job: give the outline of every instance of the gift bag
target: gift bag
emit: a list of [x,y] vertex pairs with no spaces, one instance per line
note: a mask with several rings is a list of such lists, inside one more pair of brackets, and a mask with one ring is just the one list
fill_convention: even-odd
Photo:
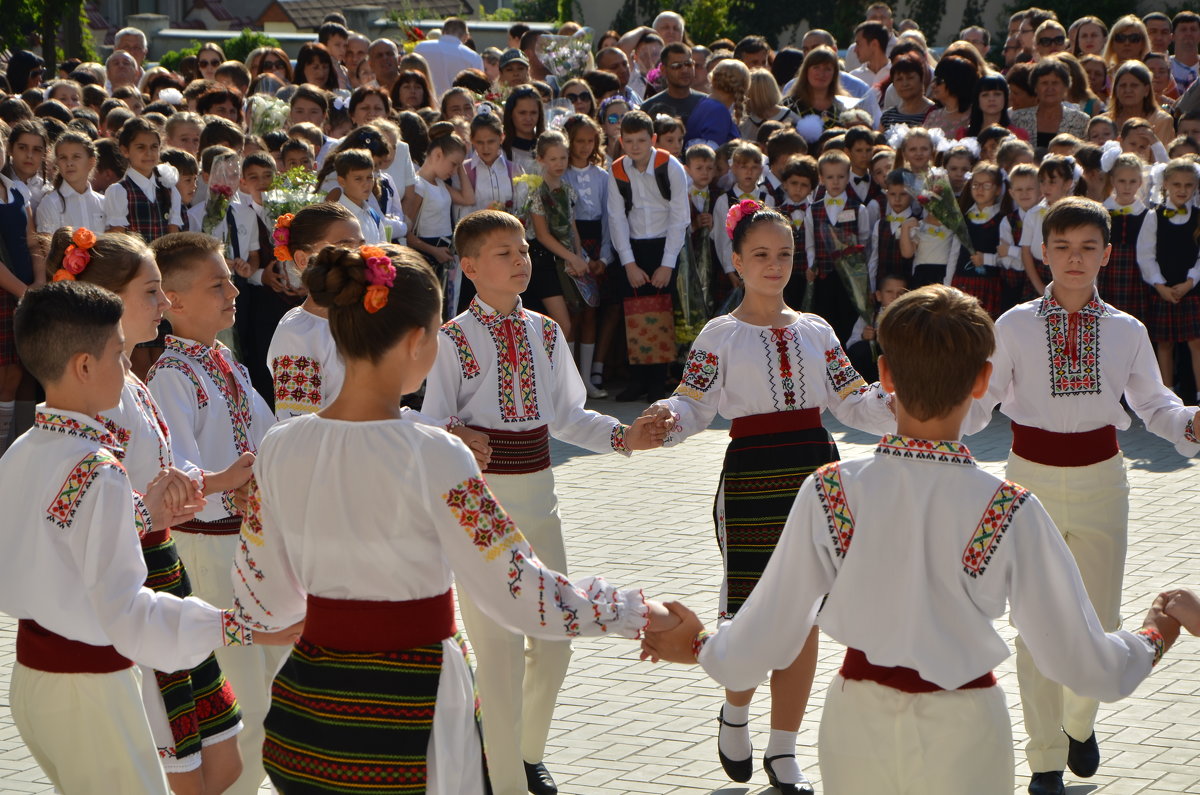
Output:
[[674,312],[670,293],[648,295],[636,295],[624,299],[625,321],[629,363],[635,365],[665,364],[675,360],[676,350]]

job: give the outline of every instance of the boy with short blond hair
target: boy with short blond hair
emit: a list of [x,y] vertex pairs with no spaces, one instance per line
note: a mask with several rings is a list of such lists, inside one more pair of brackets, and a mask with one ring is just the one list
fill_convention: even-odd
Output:
[[884,436],[872,456],[829,464],[815,471],[801,487],[776,550],[755,590],[732,621],[710,635],[691,611],[674,602],[667,607],[683,620],[677,628],[646,636],[644,656],[685,663],[699,662],[712,677],[731,690],[758,686],[768,670],[786,667],[803,644],[820,607],[822,630],[848,647],[845,658],[827,693],[818,742],[823,787],[831,795],[919,791],[933,795],[1011,795],[1014,783],[1010,718],[993,670],[1010,652],[992,624],[1010,607],[1011,621],[1028,637],[1039,666],[1073,687],[1110,702],[1131,694],[1178,635],[1180,625],[1163,613],[1167,600],[1160,594],[1140,630],[1103,633],[1066,544],[1036,497],[1023,487],[985,472],[958,438],[962,421],[988,387],[994,341],[992,321],[976,299],[945,285],[931,285],[900,296],[883,316],[878,335],[886,353],[879,361],[882,387],[894,393],[898,433]]

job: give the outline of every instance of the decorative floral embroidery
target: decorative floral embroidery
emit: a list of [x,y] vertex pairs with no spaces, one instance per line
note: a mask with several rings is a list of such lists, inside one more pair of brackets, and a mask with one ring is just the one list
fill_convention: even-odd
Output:
[[146,534],[152,531],[152,521],[149,510],[144,501],[143,497],[135,492],[134,497],[134,518],[135,526],[139,539],[144,538]]
[[442,496],[458,523],[471,535],[474,544],[489,561],[496,559],[499,555],[524,539],[514,523],[493,496],[482,478],[470,478]]
[[1149,627],[1144,627],[1135,631],[1133,634],[1139,636],[1150,646],[1153,651],[1152,667],[1157,665],[1161,660],[1166,651],[1165,640],[1157,628]]
[[125,449],[128,445],[131,438],[131,432],[127,429],[116,424],[113,420],[101,416],[97,416],[97,420],[102,423],[104,427],[116,442],[119,448],[113,449],[113,451],[119,461],[124,461],[125,455]]
[[973,466],[975,461],[968,448],[960,442],[956,441],[916,439],[893,434],[883,436],[876,449],[877,453],[892,455],[900,458],[966,465]]
[[550,361],[552,368],[554,364],[554,356],[558,335],[558,327],[555,321],[548,317],[538,315],[534,315],[541,318],[543,344],[545,348],[547,356]]
[[242,623],[237,617],[235,609],[225,609],[223,613],[223,646],[244,646],[253,645],[253,631]]
[[555,599],[556,605],[561,612],[565,634],[569,637],[579,636],[580,631],[577,609],[565,601],[564,592],[578,591],[566,578],[559,574],[554,574],[555,586]]
[[322,387],[321,364],[317,359],[301,356],[285,356],[274,357],[271,366],[274,388],[276,410],[303,413],[311,413],[319,410],[322,405]]
[[99,472],[106,466],[112,466],[124,473],[124,469],[114,454],[105,449],[101,449],[85,456],[69,473],[62,486],[47,510],[47,519],[62,528],[70,527],[81,500],[91,486]]
[[174,370],[180,373],[190,381],[196,392],[197,408],[202,409],[207,406],[209,398],[198,376],[189,364],[185,361],[164,353],[151,368],[147,375],[147,382],[152,381],[160,370]]
[[1068,313],[1050,294],[1048,289],[1037,310],[1037,316],[1045,318],[1050,372],[1051,393],[1052,397],[1093,394],[1100,394],[1101,388],[1099,320],[1112,312],[1097,296],[1078,312]]
[[836,394],[843,400],[867,386],[865,382],[852,365],[841,346],[825,351],[825,359],[828,377],[831,385]]
[[689,352],[682,379],[674,394],[697,400],[702,400],[705,393],[711,388],[719,373],[719,359],[718,354],[698,349],[693,349]]
[[34,427],[77,438],[85,439],[99,444],[111,450],[119,446],[117,440],[106,430],[93,426],[85,424],[71,417],[43,411],[37,411],[35,415]]
[[1195,417],[1195,413],[1189,419],[1186,425],[1184,433],[1185,438],[1188,442],[1195,443],[1200,443],[1200,438],[1198,438],[1194,427]]
[[158,459],[161,467],[171,466],[173,459],[171,454],[169,429],[159,409],[147,387],[140,381],[131,382],[136,405],[142,415],[151,429],[156,429],[156,435],[159,446]]
[[629,456],[631,452],[627,445],[626,436],[629,427],[618,423],[614,425],[610,437],[610,444],[613,451]]
[[773,358],[777,366],[783,401],[782,406],[775,394],[773,371],[769,375],[773,400],[778,410],[787,410],[795,408],[797,404],[797,400],[792,361],[789,351],[790,344],[795,338],[794,331],[789,327],[779,329],[773,328],[769,330],[769,341],[767,331],[761,332],[763,339],[769,350],[773,347]]
[[1028,498],[1028,490],[1006,480],[997,489],[988,508],[983,515],[972,538],[963,553],[964,571],[973,578],[982,575],[1011,523],[1016,511]]
[[817,486],[819,500],[825,513],[831,538],[833,542],[835,554],[839,557],[844,557],[851,542],[854,531],[854,519],[847,502],[840,474],[840,465],[835,462],[823,466],[814,472],[813,478]]
[[244,538],[257,547],[262,547],[264,542],[261,518],[261,494],[255,477],[252,475],[249,481],[247,500],[247,510],[243,520],[241,533]]
[[526,326],[522,319],[510,317],[490,328],[497,354],[498,390],[498,400],[503,421],[512,422],[537,419],[541,416],[538,410],[533,358]]
[[521,593],[521,582],[523,575],[526,559],[518,548],[510,553],[510,561],[508,573],[508,587],[510,594],[513,599],[519,598]]
[[456,350],[463,378],[468,380],[479,375],[481,370],[461,325],[455,321],[450,321],[443,326],[441,330],[454,345]]

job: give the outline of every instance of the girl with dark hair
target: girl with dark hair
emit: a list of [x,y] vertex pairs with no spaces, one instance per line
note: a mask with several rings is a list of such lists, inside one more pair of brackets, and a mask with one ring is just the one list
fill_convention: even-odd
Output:
[[506,157],[524,171],[531,171],[535,165],[534,147],[537,139],[545,129],[544,108],[537,90],[530,86],[520,86],[514,90],[505,101],[502,118],[504,133],[502,146]]
[[910,126],[920,126],[935,104],[925,96],[926,82],[928,70],[923,58],[915,53],[905,53],[893,59],[889,75],[880,85],[880,96],[887,96],[889,86],[894,89],[899,100],[897,104],[885,109],[881,117],[881,128],[886,131],[890,127],[897,124],[906,124]]
[[[328,91],[333,91],[339,89],[337,73],[332,57],[324,45],[314,42],[309,42],[300,47],[297,56],[293,82],[297,84],[312,84]],[[270,59],[270,52],[263,57],[264,61]]]
[[967,123],[970,115],[972,98],[974,97],[979,75],[975,65],[969,60],[960,56],[947,56],[940,61],[934,71],[934,76],[930,86],[931,98],[941,105],[928,112],[923,125],[926,129],[939,128],[948,136]]
[[1020,127],[1013,127],[1008,113],[1009,97],[1009,86],[1004,76],[997,74],[989,74],[980,78],[977,82],[971,103],[969,124],[955,132],[954,138],[973,137],[977,138],[981,132],[991,126],[996,125],[1010,129],[1014,135],[1023,140],[1028,140],[1028,132]]
[[207,80],[215,80],[216,70],[227,60],[224,52],[215,42],[205,42],[196,53],[196,64],[201,78]]

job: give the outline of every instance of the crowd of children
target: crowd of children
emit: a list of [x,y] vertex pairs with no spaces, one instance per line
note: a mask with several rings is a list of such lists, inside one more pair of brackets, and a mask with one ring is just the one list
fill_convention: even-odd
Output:
[[[772,51],[760,36],[693,49],[677,14],[595,50],[596,71],[548,75],[533,31],[515,26],[514,47],[443,80],[433,50],[400,56],[391,41],[364,42],[332,20],[283,83],[267,65],[283,51],[263,50],[210,79],[151,68],[139,88],[65,77],[42,86],[24,52],[12,56],[0,111],[0,495],[18,516],[0,537],[0,609],[19,619],[11,708],[23,740],[63,792],[254,793],[267,775],[282,793],[397,786],[438,793],[557,793],[543,758],[574,635],[607,633],[642,638],[645,657],[701,664],[726,690],[718,716],[717,755],[731,780],[748,782],[754,769],[749,716],[754,690],[769,677],[771,733],[761,763],[782,793],[813,793],[794,748],[817,666],[817,623],[849,649],[821,719],[821,771],[828,793],[963,791],[1011,793],[1014,773],[1006,707],[991,669],[1009,653],[991,625],[1011,606],[1033,795],[1061,795],[1065,770],[1086,778],[1098,770],[1097,702],[1128,696],[1184,626],[1200,631],[1200,604],[1186,591],[1159,595],[1141,631],[1119,631],[1129,506],[1118,436],[1135,415],[1187,457],[1200,451],[1193,395],[1200,396],[1200,139],[1200,111],[1187,111],[1179,73],[1130,110],[1145,65],[1115,54],[1100,76],[1110,110],[1080,87],[1060,109],[1036,90],[1083,67],[1082,32],[1063,55],[1030,42],[1059,23],[1041,8],[1017,13],[1011,39],[1039,63],[994,70],[972,41],[955,42],[936,66],[919,31],[892,36],[890,9],[876,2],[846,55],[862,65],[843,74],[832,35],[810,30],[801,50]],[[598,453],[672,447],[707,428],[718,414],[733,422],[712,515],[724,566],[718,631],[709,635],[690,611],[590,577],[570,581],[549,446],[552,437]],[[998,407],[1014,426],[1006,481],[982,473],[960,438],[984,429]],[[873,458],[842,463],[821,412],[883,438]],[[257,135],[249,81],[286,115],[285,128]],[[613,394],[650,405],[630,426],[585,404]],[[1200,48],[1200,16],[1180,13],[1175,47]],[[305,205],[282,213],[271,194],[311,182]],[[478,677],[474,680],[455,624],[453,579]],[[914,739],[898,740],[883,715],[910,717]],[[884,608],[867,616],[851,594],[876,591]],[[1145,39],[1148,24],[1128,16],[1113,27]],[[452,17],[442,32],[448,46],[467,26]],[[944,765],[911,753],[938,746]],[[45,521],[62,533],[19,533]],[[1044,118],[1083,134],[1051,133]]]

